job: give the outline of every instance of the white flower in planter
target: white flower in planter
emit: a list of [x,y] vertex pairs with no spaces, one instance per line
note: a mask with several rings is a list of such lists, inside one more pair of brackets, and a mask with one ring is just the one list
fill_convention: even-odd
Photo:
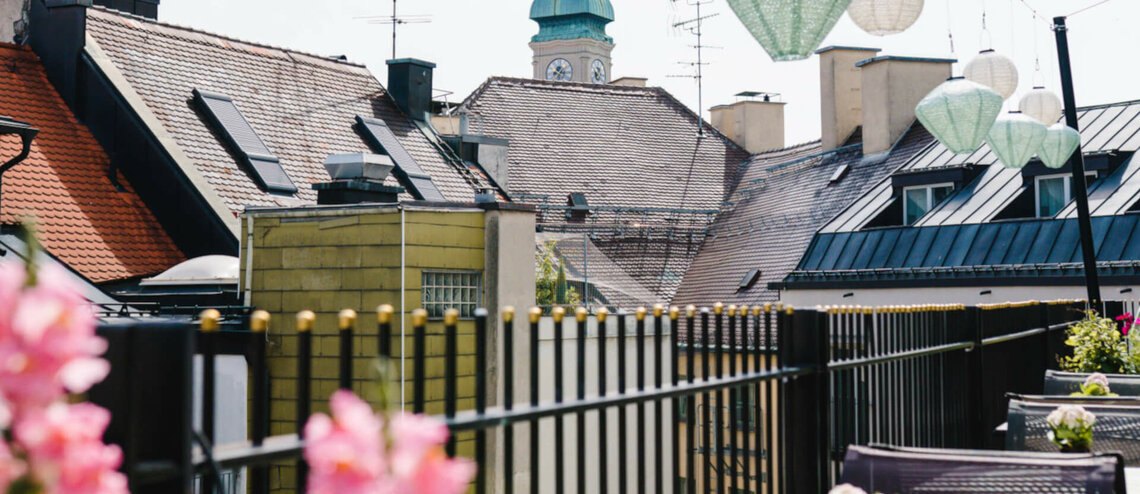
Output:
[[844,484],[838,485],[829,491],[829,494],[867,494],[867,492],[861,489],[850,484]]

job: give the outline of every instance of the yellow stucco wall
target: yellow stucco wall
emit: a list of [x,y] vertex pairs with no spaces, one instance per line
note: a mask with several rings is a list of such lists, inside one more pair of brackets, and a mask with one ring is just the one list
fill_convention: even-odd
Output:
[[[295,433],[297,345],[294,314],[305,309],[317,314],[312,340],[312,412],[327,411],[327,399],[337,388],[339,344],[336,318],[340,309],[351,308],[361,313],[354,338],[353,391],[375,404],[377,397],[376,374],[372,367],[379,349],[375,310],[381,304],[390,304],[400,313],[401,216],[397,208],[321,209],[247,213],[242,220],[242,288],[248,288],[249,304],[272,313],[268,358],[271,402],[270,435]],[[434,210],[407,210],[405,221],[405,287],[403,298],[409,358],[413,349],[410,311],[421,307],[421,275],[423,271],[484,271],[484,210],[454,208]],[[444,330],[441,320],[431,320],[427,326],[426,397],[428,414],[443,414],[444,384]],[[461,319],[458,329],[458,409],[462,410],[474,407],[474,323]],[[271,487],[277,492],[295,491],[293,467],[282,465],[271,471]],[[413,400],[412,359],[405,361],[405,397],[409,411]],[[400,350],[400,323],[393,323],[392,358],[398,361]],[[458,454],[469,456],[474,452],[471,437],[459,436]],[[399,383],[394,383],[390,392],[398,407]],[[245,269],[252,249],[252,265]]]

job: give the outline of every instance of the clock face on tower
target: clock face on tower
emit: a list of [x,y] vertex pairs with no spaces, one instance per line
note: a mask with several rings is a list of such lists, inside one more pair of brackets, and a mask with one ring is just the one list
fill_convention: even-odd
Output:
[[601,60],[596,59],[592,62],[591,69],[591,82],[595,84],[605,84],[607,81],[607,77],[605,65]]
[[562,58],[557,58],[549,63],[546,69],[546,79],[553,81],[571,81],[573,76],[573,70],[570,62]]

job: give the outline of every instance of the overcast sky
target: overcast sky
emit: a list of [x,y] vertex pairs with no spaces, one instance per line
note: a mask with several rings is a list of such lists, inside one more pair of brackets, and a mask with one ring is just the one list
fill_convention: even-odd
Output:
[[[327,55],[347,55],[350,60],[365,63],[382,83],[387,80],[385,61],[391,54],[391,26],[370,24],[359,17],[391,15],[392,0],[161,0],[159,20],[247,40]],[[902,34],[880,38],[860,31],[845,15],[823,44],[883,48],[883,54],[959,58],[955,73],[987,42],[980,26],[985,7],[993,48],[1014,58],[1022,75],[1019,93],[1033,87],[1035,54],[1039,52],[1046,86],[1058,90],[1054,36],[1045,22],[1032,18],[1025,2],[1046,17],[1070,14],[1100,0],[926,0],[926,9],[916,25]],[[396,56],[421,58],[437,63],[435,89],[453,91],[452,100],[460,100],[490,76],[532,76],[530,41],[538,26],[528,18],[530,0],[399,0],[400,14],[430,14],[432,23],[401,26]],[[724,0],[715,0],[703,7],[703,14],[720,14],[705,23],[705,43],[719,48],[706,50],[704,108],[733,101],[733,95],[743,89],[782,93],[787,105],[787,144],[819,139],[819,96],[818,59],[774,64],[736,18]],[[615,43],[611,76],[648,76],[650,85],[663,86],[691,108],[699,107],[695,80],[670,76],[691,73],[691,68],[680,63],[695,61],[694,37],[671,27],[677,21],[696,16],[692,0],[613,0],[616,20],[607,28]],[[1077,101],[1081,106],[1140,99],[1140,32],[1134,20],[1140,19],[1140,1],[1113,0],[1075,16],[1069,22]],[[952,27],[955,53],[951,53],[947,30]]]

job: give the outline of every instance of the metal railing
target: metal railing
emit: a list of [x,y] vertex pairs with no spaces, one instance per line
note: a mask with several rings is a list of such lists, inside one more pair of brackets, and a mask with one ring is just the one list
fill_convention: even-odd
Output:
[[[427,320],[420,310],[413,314],[408,347],[412,412],[428,410],[427,360],[443,358],[443,390],[441,415],[454,434],[446,449],[453,456],[462,441],[480,467],[475,492],[824,492],[839,477],[847,444],[887,443],[902,446],[959,447],[997,447],[991,432],[1004,418],[1006,392],[1040,393],[1043,372],[1064,352],[1063,331],[1084,303],[1034,303],[991,306],[935,306],[794,310],[784,306],[638,309],[630,314],[554,309],[548,322],[537,307],[522,315],[503,310],[499,329],[489,327],[487,311],[478,310],[474,322],[473,347],[460,350],[457,315],[451,312],[444,320],[442,355],[428,355]],[[203,475],[202,492],[213,492],[223,471],[248,467],[250,492],[268,492],[270,464],[297,461],[295,485],[304,486],[303,439],[294,434],[269,437],[269,377],[266,362],[267,313],[252,315],[246,355],[251,367],[251,432],[248,444],[211,446],[215,424],[205,411],[188,467]],[[186,469],[148,469],[155,461],[134,454],[144,442],[182,440],[154,435],[123,440],[133,492],[147,492],[146,487]],[[193,351],[204,356],[202,410],[213,410],[212,372],[218,334],[213,314],[206,313]],[[311,397],[313,314],[298,314],[297,397]],[[339,349],[337,377],[340,388],[352,387],[356,313],[344,310],[338,320]],[[391,356],[394,316],[389,306],[377,312],[378,355]],[[309,400],[296,399],[295,428],[301,430],[310,413]],[[473,372],[461,377],[459,359],[473,357]],[[111,407],[129,423],[141,410]],[[460,410],[460,377],[470,383],[464,389],[469,410]],[[1103,307],[1110,316],[1123,310],[1120,303]]]

